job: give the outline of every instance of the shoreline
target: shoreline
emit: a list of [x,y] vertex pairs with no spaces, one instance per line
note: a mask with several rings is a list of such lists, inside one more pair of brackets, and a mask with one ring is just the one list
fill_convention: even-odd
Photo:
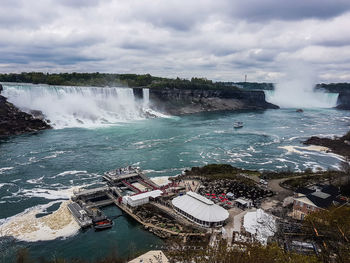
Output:
[[350,158],[350,132],[347,132],[346,134],[341,137],[329,138],[323,138],[315,136],[313,136],[309,138],[305,141],[303,143],[304,145],[315,146],[319,146],[328,148],[330,152],[342,156],[346,159]]

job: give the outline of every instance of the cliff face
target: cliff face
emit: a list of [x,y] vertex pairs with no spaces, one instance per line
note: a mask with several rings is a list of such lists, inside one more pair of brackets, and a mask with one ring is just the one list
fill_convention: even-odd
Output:
[[337,104],[336,108],[346,110],[350,110],[350,92],[348,91],[343,91],[341,92],[340,92],[338,97]]
[[191,114],[192,113],[213,111],[226,110],[241,110],[245,109],[249,110],[268,109],[276,109],[280,107],[267,102],[266,103],[264,91],[256,91],[228,90],[211,90],[189,89],[163,88],[165,89],[150,89],[150,101],[159,109],[173,115]]
[[[35,118],[31,115],[21,111],[16,107],[12,104],[8,102],[6,98],[0,95],[0,137],[13,135],[17,135],[25,133],[38,131],[51,128],[52,127],[42,120],[37,118]],[[2,91],[2,87],[0,83],[0,92]]]

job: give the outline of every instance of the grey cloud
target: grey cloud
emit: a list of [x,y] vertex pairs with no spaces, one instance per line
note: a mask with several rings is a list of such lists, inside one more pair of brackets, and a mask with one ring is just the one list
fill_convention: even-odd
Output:
[[58,65],[68,65],[86,61],[99,61],[100,59],[91,57],[84,55],[80,54],[76,54],[75,51],[50,50],[44,49],[39,49],[41,50],[21,51],[13,52],[9,53],[1,54],[0,59],[0,63],[29,64],[35,62],[39,62],[43,63],[47,62],[54,63]]
[[346,0],[292,0],[294,1],[286,0],[254,0],[240,1],[236,0],[231,2],[226,3],[227,10],[230,10],[230,14],[235,17],[252,21],[260,21],[276,19],[281,20],[294,20],[311,18],[326,19],[332,18],[347,12],[350,10],[350,1]]
[[244,1],[232,0],[202,1],[183,0],[171,1],[153,0],[145,1],[133,0],[125,1],[97,0],[20,0],[16,1],[2,0],[5,6],[0,11],[0,71],[44,70],[68,72],[73,71],[86,71],[144,73],[173,77],[191,77],[195,75],[221,80],[240,80],[247,72],[251,81],[273,81],[280,71],[280,65],[292,59],[304,60],[312,64],[320,76],[343,79],[347,74],[346,64],[350,59],[350,52],[346,50],[350,42],[345,29],[340,30],[341,26],[350,24],[349,1],[301,0],[250,0]]
[[341,39],[328,39],[316,41],[315,44],[323,46],[335,47],[339,47],[350,46],[350,39],[343,38]]
[[57,0],[57,2],[64,6],[74,8],[79,8],[94,7],[99,5],[104,2],[111,1],[109,0]]

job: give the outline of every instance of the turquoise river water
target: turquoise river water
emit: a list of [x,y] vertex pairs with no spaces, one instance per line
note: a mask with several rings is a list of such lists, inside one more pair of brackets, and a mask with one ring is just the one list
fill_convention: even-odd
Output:
[[[122,256],[150,249],[153,245],[162,245],[162,241],[147,231],[131,219],[123,216],[116,219],[112,229],[100,232],[91,230],[81,231],[68,231],[66,235],[55,238],[55,232],[50,234],[53,238],[43,238],[39,235],[32,236],[30,242],[19,233],[10,236],[6,224],[27,224],[27,228],[33,227],[33,212],[36,218],[44,216],[57,210],[61,202],[68,199],[74,187],[91,185],[100,183],[104,171],[128,165],[137,165],[151,177],[172,176],[180,173],[186,168],[213,163],[227,163],[241,168],[265,170],[303,170],[307,168],[318,169],[338,169],[341,157],[306,147],[300,143],[311,135],[328,136],[341,135],[349,130],[350,112],[323,108],[315,108],[305,109],[303,113],[297,113],[292,107],[275,110],[204,113],[178,117],[170,117],[146,119],[140,114],[133,118],[127,118],[112,125],[99,122],[95,127],[89,121],[89,126],[69,124],[63,122],[64,116],[56,122],[61,126],[35,134],[12,137],[0,141],[0,237],[0,259],[4,262],[11,262],[13,252],[22,247],[27,247],[33,257],[75,257],[89,259],[101,257],[113,251]],[[21,96],[22,86],[5,86],[5,95],[19,106],[23,106],[17,99]],[[122,213],[113,206],[103,210],[109,215],[117,215]],[[244,128],[233,130],[233,122],[238,120],[244,121]],[[65,100],[62,107],[67,115],[72,114],[67,108],[78,103],[75,101],[68,105]],[[90,103],[97,106],[101,104],[90,100],[79,102],[81,106]],[[33,92],[34,86],[25,90],[26,94]],[[87,118],[85,114],[80,112],[80,119]],[[18,96],[11,97],[11,88]],[[52,114],[53,110],[48,108],[48,114]],[[45,115],[48,106],[42,109]]]

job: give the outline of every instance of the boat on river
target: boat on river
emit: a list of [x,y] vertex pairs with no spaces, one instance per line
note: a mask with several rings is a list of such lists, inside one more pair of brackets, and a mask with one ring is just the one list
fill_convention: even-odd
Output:
[[93,226],[96,232],[97,231],[107,229],[112,227],[113,225],[113,221],[107,218],[106,219],[99,221],[95,222]]
[[233,127],[236,129],[244,127],[243,126],[243,122],[239,121],[235,122],[234,121]]

